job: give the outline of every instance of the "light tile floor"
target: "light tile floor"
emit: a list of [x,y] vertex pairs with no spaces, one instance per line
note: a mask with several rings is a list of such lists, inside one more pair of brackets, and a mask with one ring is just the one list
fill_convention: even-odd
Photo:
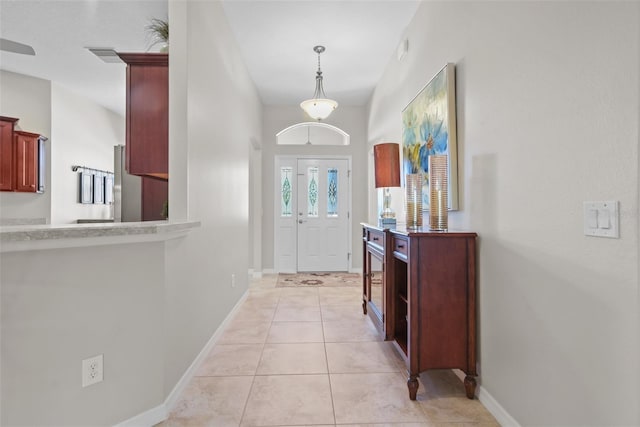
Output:
[[500,426],[479,401],[466,399],[463,384],[453,370],[429,371],[421,374],[417,401],[410,401],[406,385],[406,368],[391,343],[381,341],[370,319],[362,314],[360,287],[306,288],[275,288],[277,276],[271,275],[252,283],[247,298],[186,389],[167,420],[158,426],[235,426],[349,426],[353,427]]

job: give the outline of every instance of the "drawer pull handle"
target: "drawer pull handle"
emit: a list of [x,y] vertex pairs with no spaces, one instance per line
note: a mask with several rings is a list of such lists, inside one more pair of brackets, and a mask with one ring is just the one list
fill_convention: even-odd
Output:
[[377,241],[380,239],[377,237],[373,237],[373,241]]
[[405,245],[403,244],[398,244],[397,247],[401,249],[405,247]]

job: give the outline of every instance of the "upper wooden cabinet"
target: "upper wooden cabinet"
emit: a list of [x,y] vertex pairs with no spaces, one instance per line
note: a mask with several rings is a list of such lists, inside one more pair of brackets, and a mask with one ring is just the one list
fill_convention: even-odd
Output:
[[44,192],[44,175],[45,153],[44,142],[48,139],[43,136],[34,133],[14,130],[14,126],[18,119],[6,117],[0,117],[0,191],[10,191],[40,193]]
[[0,117],[0,191],[12,191],[14,187],[14,169],[13,148],[14,144],[13,139],[14,126],[18,119],[16,118],[4,117]]
[[44,191],[44,142],[47,138],[37,134],[21,131],[14,131],[15,139],[15,170],[16,174],[15,191],[24,192],[36,192],[40,193]]
[[118,53],[121,59],[128,65],[126,74],[127,82],[126,109],[126,169],[131,174],[168,180],[168,54],[156,53]]

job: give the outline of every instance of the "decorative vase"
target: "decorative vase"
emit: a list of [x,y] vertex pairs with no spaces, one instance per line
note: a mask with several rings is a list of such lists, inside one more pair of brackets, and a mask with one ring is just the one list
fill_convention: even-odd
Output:
[[448,227],[448,176],[447,172],[448,166],[448,155],[432,155],[428,157],[430,205],[429,207],[430,229],[437,231],[447,231]]
[[406,228],[418,228],[422,226],[422,196],[423,178],[422,174],[419,173],[415,174],[406,174]]

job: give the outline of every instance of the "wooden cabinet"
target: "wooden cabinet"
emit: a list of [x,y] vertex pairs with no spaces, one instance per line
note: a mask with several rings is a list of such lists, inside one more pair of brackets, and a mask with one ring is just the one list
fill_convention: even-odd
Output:
[[12,191],[14,187],[14,159],[13,155],[14,137],[14,125],[19,119],[7,117],[0,117],[0,191]]
[[142,201],[141,206],[141,213],[142,221],[147,221],[162,220],[167,219],[162,215],[165,202],[167,201],[168,189],[168,181],[165,181],[147,177],[142,177],[141,192]]
[[46,138],[38,134],[21,131],[14,131],[15,138],[15,168],[16,174],[15,191],[24,192],[44,192],[44,142]]
[[168,93],[169,89],[168,78],[168,53],[117,53],[127,65],[126,78],[127,83],[126,102],[126,130],[125,167],[128,173],[142,177],[142,221],[158,220],[163,219],[162,214],[163,206],[168,197]]
[[[476,282],[475,278],[476,234],[472,233],[389,230],[383,230],[385,243],[382,255],[384,274],[383,295],[387,296],[382,308],[384,334],[386,339],[393,340],[396,348],[405,360],[408,373],[408,386],[410,399],[415,400],[418,388],[418,374],[429,369],[460,369],[467,375],[464,382],[467,397],[471,399],[475,396],[476,382]],[[364,241],[370,231],[381,232],[379,228],[363,224]],[[365,260],[363,276],[371,274],[370,267]],[[367,281],[363,278],[364,296],[367,291]],[[369,246],[369,242],[365,240],[365,246]],[[365,306],[369,302],[365,296]]]
[[127,65],[126,78],[127,83],[126,102],[126,168],[129,173],[135,175],[153,177],[159,179],[168,179],[168,54],[158,53],[117,53]]
[[388,288],[389,278],[386,276],[389,270],[385,268],[385,264],[384,260],[385,254],[388,250],[387,245],[389,241],[387,234],[383,229],[368,227],[363,228],[363,260],[364,264],[363,285],[363,301],[362,305],[364,314],[368,314],[384,338],[387,339],[386,332],[388,329],[385,325],[385,304],[388,298],[384,291]]
[[15,123],[19,119],[0,117],[0,191],[9,191],[40,193],[44,192],[44,177],[45,151],[44,142],[48,139],[36,133],[14,130]]

